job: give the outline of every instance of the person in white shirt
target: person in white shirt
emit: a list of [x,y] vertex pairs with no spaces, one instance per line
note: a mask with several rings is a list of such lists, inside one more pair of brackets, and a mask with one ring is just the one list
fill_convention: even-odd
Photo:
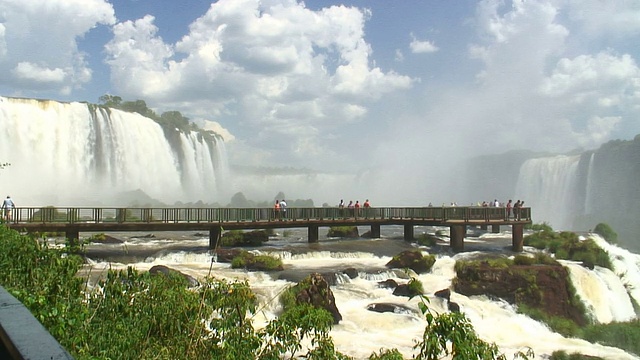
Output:
[[4,215],[5,221],[9,221],[11,218],[11,213],[13,208],[15,208],[15,205],[10,196],[7,196],[4,200],[2,206],[3,211],[4,209]]

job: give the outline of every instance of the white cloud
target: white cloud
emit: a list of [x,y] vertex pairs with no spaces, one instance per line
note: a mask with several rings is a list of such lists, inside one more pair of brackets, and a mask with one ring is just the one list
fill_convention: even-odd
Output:
[[[369,105],[386,94],[411,88],[412,78],[373,66],[371,46],[365,41],[364,24],[370,14],[366,11],[340,5],[313,11],[294,0],[276,0],[264,2],[256,0],[222,0],[212,4],[208,11],[190,25],[188,34],[175,44],[167,44],[157,35],[158,31],[151,16],[118,24],[114,28],[114,38],[105,46],[116,92],[126,97],[137,97],[168,108],[178,109],[207,119],[213,113],[219,116],[216,120],[233,129],[236,136],[249,137],[252,146],[284,152],[286,156],[297,155],[296,149],[326,149],[329,144],[309,140],[312,136],[338,128],[365,115]],[[268,144],[272,138],[282,138],[279,145]],[[299,161],[306,160],[301,152]],[[293,149],[285,144],[294,144]]]
[[20,79],[29,80],[40,83],[62,83],[65,79],[65,74],[63,70],[59,68],[54,69],[44,68],[28,62],[19,62],[12,71],[16,78]]
[[431,53],[436,52],[440,49],[438,47],[434,45],[431,41],[420,40],[416,39],[414,35],[412,33],[411,35],[413,39],[410,44],[409,46],[413,54],[414,53]]
[[73,88],[77,88],[91,79],[91,72],[85,59],[86,55],[77,49],[77,40],[98,24],[113,24],[115,20],[112,5],[103,0],[3,0],[0,4],[0,79],[4,85],[18,88],[28,88],[36,91],[43,90],[57,90],[61,93],[67,93]]

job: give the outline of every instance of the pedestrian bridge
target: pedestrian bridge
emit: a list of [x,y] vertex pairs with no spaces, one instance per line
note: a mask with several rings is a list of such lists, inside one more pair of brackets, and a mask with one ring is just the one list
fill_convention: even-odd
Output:
[[507,209],[500,207],[455,206],[451,207],[383,207],[352,209],[329,207],[300,208],[291,206],[284,211],[277,211],[272,208],[141,208],[99,207],[23,207],[15,208],[7,225],[15,230],[29,232],[64,232],[69,241],[78,241],[80,232],[141,231],[209,231],[210,247],[216,248],[223,230],[247,229],[308,228],[308,242],[319,242],[318,230],[320,227],[343,226],[371,226],[371,237],[380,238],[380,226],[391,225],[404,225],[404,239],[412,240],[414,226],[436,226],[449,227],[451,236],[450,246],[456,251],[464,251],[464,237],[468,226],[477,226],[487,229],[490,225],[493,232],[499,232],[500,226],[512,226],[513,251],[522,251],[524,226],[531,223],[531,208],[521,208],[517,214],[507,214]]

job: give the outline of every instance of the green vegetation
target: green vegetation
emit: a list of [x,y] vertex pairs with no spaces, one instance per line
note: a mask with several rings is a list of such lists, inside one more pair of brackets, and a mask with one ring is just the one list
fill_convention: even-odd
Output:
[[546,222],[542,222],[544,223],[530,224],[525,225],[525,229],[535,231],[553,231],[552,227]]
[[595,233],[600,235],[601,236],[608,242],[611,244],[617,244],[618,242],[618,235],[608,224],[604,223],[598,223],[594,229]]
[[[288,307],[274,320],[261,329],[255,329],[252,320],[258,310],[258,300],[246,281],[228,281],[207,277],[201,281],[202,286],[188,289],[184,278],[177,274],[154,276],[129,268],[122,271],[110,271],[92,288],[77,273],[82,266],[82,258],[64,250],[48,248],[45,243],[0,225],[0,274],[0,284],[21,301],[61,344],[77,359],[151,358],[156,359],[253,359],[266,360],[302,358],[312,360],[345,360],[350,358],[337,351],[329,334],[334,319],[327,311],[304,304],[294,304]],[[428,299],[423,297],[420,307],[428,322],[423,337],[415,347],[419,352],[415,359],[439,359],[447,354],[466,359],[506,359],[495,344],[489,344],[479,339],[468,319],[462,313],[434,314],[427,306]],[[399,351],[382,349],[376,354],[371,354],[371,359],[402,360]],[[531,352],[516,354],[516,358],[527,359]]]
[[356,226],[333,226],[328,229],[327,237],[336,237],[351,238],[355,238],[359,237],[359,235],[358,230]]
[[283,268],[282,260],[268,255],[255,255],[251,253],[243,250],[240,254],[232,259],[231,264],[232,268],[243,268],[249,270],[263,271],[267,271],[282,270]]
[[604,360],[603,358],[599,357],[590,356],[577,353],[568,354],[564,351],[556,351],[551,354],[550,360]]
[[640,342],[637,341],[640,339],[640,320],[637,319],[629,322],[591,325],[581,329],[579,336],[590,342],[595,342],[624,349],[640,356]]
[[435,246],[437,243],[438,239],[434,235],[424,233],[415,238],[416,243],[422,246]]
[[263,245],[263,243],[268,241],[269,236],[267,231],[261,230],[246,232],[239,230],[232,230],[224,233],[221,239],[221,245],[227,247],[246,247],[259,246]]
[[583,262],[587,267],[591,268],[595,265],[611,269],[612,267],[608,254],[595,243],[592,239],[580,240],[577,234],[565,231],[559,233],[546,230],[542,230],[524,237],[524,245],[531,246],[543,250],[543,249],[555,254],[556,258]]

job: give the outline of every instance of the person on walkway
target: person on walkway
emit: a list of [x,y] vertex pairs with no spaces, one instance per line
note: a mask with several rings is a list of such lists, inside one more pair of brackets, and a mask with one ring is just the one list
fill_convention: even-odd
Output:
[[358,200],[357,200],[355,204],[354,205],[355,211],[355,215],[356,217],[359,216],[359,211],[361,206]]
[[349,210],[350,216],[354,216],[354,205],[352,200],[350,200],[348,205],[347,207]]
[[4,218],[7,222],[11,220],[12,210],[15,206],[14,202],[13,201],[10,197],[11,196],[7,196],[4,200],[2,206],[3,211],[4,209]]
[[284,199],[282,199],[279,204],[280,206],[280,213],[281,211],[282,218],[286,219],[287,215],[287,205]]
[[278,200],[275,200],[274,209],[274,219],[280,219],[280,204]]
[[513,205],[512,206],[512,201],[513,200],[509,199],[506,205],[506,217],[508,221],[511,217],[511,213]]
[[518,199],[514,205],[513,210],[514,218],[516,221],[520,219],[520,211],[521,201],[519,200]]

